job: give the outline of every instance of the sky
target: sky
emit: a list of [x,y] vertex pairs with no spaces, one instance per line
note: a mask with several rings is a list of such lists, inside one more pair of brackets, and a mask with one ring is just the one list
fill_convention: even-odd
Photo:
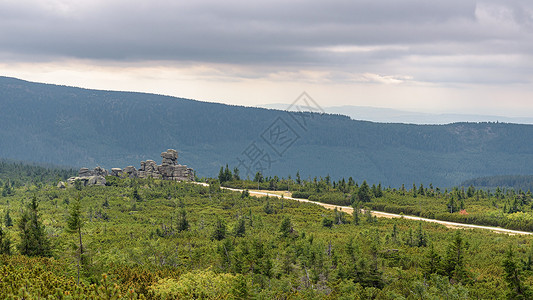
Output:
[[163,0],[146,1],[105,0],[77,1],[55,0],[0,0],[0,75],[35,81],[99,89],[149,92],[207,101],[250,106],[272,103],[292,103],[304,90],[323,107],[347,105],[382,107],[419,112],[481,114],[509,116],[533,116],[533,0],[456,0],[438,1],[418,0],[240,1],[199,0],[191,1]]

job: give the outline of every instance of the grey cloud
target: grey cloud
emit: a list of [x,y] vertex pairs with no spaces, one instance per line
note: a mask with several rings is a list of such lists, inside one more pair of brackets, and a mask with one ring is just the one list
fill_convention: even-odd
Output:
[[[386,70],[385,62],[395,62],[414,55],[433,56],[516,54],[530,55],[532,48],[533,3],[529,1],[456,0],[442,1],[412,0],[398,1],[394,0],[280,1],[121,1],[95,1],[88,4],[64,4],[57,6],[45,5],[40,2],[0,2],[0,51],[5,59],[16,59],[17,55],[26,59],[82,58],[109,60],[138,61],[155,60],[213,62],[259,65],[302,66],[346,66],[350,68]],[[329,46],[373,46],[377,45],[397,45],[402,47],[363,52],[349,52],[339,53],[328,51]],[[510,20],[498,15],[492,16],[487,12],[485,21],[478,19],[482,7],[501,7],[510,13]]]

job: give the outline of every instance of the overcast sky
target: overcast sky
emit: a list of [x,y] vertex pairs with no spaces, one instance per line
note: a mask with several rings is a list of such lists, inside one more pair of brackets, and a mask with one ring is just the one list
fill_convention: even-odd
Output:
[[425,0],[269,1],[198,0],[192,1],[162,0],[158,1],[112,0],[66,1],[0,0],[0,74],[28,80],[102,89],[144,91],[208,101],[247,105],[291,102],[305,90],[322,106],[351,105],[386,107],[413,111],[471,113],[516,116],[533,116],[533,1],[450,0],[437,2]]

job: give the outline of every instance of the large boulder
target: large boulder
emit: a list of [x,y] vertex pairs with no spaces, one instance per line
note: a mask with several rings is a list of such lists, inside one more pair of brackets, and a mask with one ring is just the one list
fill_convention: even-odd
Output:
[[93,175],[93,172],[87,168],[81,168],[78,173],[78,177],[88,177]]
[[112,168],[111,171],[111,176],[119,177],[122,172],[122,169],[120,168]]
[[87,185],[94,185],[105,186],[106,182],[106,181],[105,177],[101,176],[92,176],[88,178]]
[[127,174],[128,177],[133,178],[138,177],[137,171],[135,167],[131,166],[129,166],[123,169],[123,173]]
[[161,154],[162,160],[162,165],[164,166],[173,165],[177,165],[178,154],[176,150],[172,149],[168,149],[166,152],[162,152]]

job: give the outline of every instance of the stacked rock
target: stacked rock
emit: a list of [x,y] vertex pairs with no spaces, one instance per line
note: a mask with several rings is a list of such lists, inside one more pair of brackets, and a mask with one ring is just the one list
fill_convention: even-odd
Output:
[[[183,181],[190,181],[194,180],[194,170],[184,165],[179,165],[177,161],[178,159],[178,152],[173,149],[169,149],[166,151],[161,153],[162,161],[162,165],[157,165],[154,160],[141,161],[141,167],[138,171],[134,166],[129,166],[123,169],[117,168],[112,168],[110,172],[100,167],[91,170],[87,168],[81,168],[79,171],[78,177],[70,177],[67,182],[70,187],[78,180],[85,186],[88,185],[105,185],[106,183],[105,176],[125,177],[136,178],[152,178],[168,180]],[[66,185],[60,183],[57,187],[63,187]]]

